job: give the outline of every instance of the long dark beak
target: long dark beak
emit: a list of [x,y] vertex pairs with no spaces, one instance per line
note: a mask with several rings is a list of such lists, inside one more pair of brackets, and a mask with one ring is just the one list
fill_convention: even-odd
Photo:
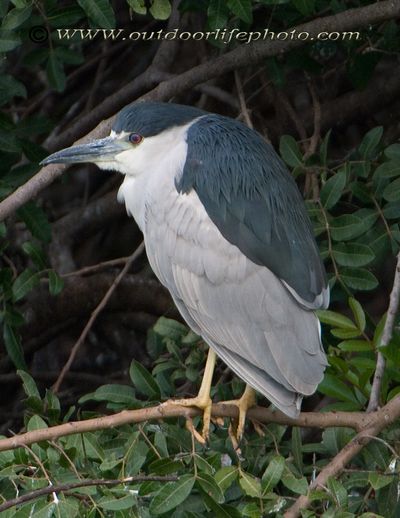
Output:
[[73,146],[56,152],[50,155],[41,162],[40,165],[46,165],[56,163],[68,164],[90,162],[88,163],[109,162],[113,161],[116,155],[133,147],[126,141],[120,140],[113,137],[108,137],[101,139],[95,140],[86,144]]

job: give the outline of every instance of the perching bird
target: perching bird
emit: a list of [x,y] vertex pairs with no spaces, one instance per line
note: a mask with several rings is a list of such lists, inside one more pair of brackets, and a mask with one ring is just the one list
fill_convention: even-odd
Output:
[[[272,147],[255,131],[233,119],[186,106],[166,103],[146,102],[128,105],[118,115],[109,137],[56,152],[44,160],[42,164],[91,162],[104,169],[117,171],[125,175],[118,195],[143,232],[148,258],[153,271],[170,292],[177,307],[192,330],[203,338],[210,348],[199,397],[176,402],[202,408],[204,412],[204,435],[208,433],[211,406],[210,391],[216,353],[233,371],[251,387],[265,396],[278,408],[290,417],[298,416],[303,396],[314,393],[327,364],[320,337],[320,324],[313,310],[328,307],[329,295],[325,273],[301,195],[292,177]],[[254,403],[254,392],[248,388],[238,403],[240,415],[238,435],[242,433],[246,409]]]

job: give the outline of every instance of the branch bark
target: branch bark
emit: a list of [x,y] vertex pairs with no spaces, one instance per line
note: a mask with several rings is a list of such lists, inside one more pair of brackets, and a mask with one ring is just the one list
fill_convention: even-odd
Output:
[[[137,410],[126,410],[117,414],[81,421],[77,421],[21,434],[5,439],[0,440],[0,452],[32,444],[40,441],[53,440],[73,434],[110,428],[130,423],[138,423],[152,420],[181,417],[189,418],[201,415],[202,411],[193,407],[184,407],[168,402],[157,406],[144,408]],[[323,428],[334,427],[349,427],[358,431],[367,429],[370,435],[374,426],[380,426],[379,431],[392,422],[400,415],[400,396],[398,396],[377,412],[368,414],[363,412],[328,412],[324,413],[312,412],[304,412],[295,420],[278,411],[256,406],[250,409],[247,414],[248,419],[264,423],[274,423],[291,426]],[[238,406],[222,403],[212,405],[212,417],[238,418]]]
[[[161,83],[151,91],[141,97],[140,100],[166,100],[211,79],[222,75],[244,66],[255,65],[267,57],[279,55],[304,44],[304,40],[294,39],[288,39],[284,41],[277,40],[256,42],[251,45],[243,45],[225,54],[205,63],[199,65],[179,75]],[[400,3],[396,0],[384,0],[364,7],[351,9],[334,15],[316,19],[287,30],[288,34],[292,31],[308,33],[309,39],[317,39],[320,32],[345,31],[396,18],[400,16]],[[61,175],[66,167],[62,165],[49,165],[44,168],[25,184],[20,187],[0,204],[0,221],[4,220],[7,216],[36,195],[44,188]],[[76,142],[84,142],[88,140],[105,136],[111,129],[113,117],[102,122],[82,139]],[[70,145],[76,133],[57,141],[60,146]],[[122,96],[124,104],[133,100],[134,96]],[[150,79],[154,70],[151,66],[146,72]],[[96,115],[95,109],[90,115]],[[148,85],[148,81],[143,79],[144,83]]]
[[[400,287],[400,252],[397,256],[397,261],[393,286],[390,296],[390,300],[385,323],[383,331],[380,345],[384,346],[388,345],[392,337],[395,322],[395,318],[399,307]],[[378,351],[376,368],[373,381],[369,403],[367,408],[367,412],[375,411],[378,408],[383,374],[385,369],[385,359],[381,352]]]
[[[318,488],[325,488],[329,477],[337,477],[344,469],[347,464],[372,440],[384,429],[391,425],[394,421],[400,417],[400,396],[397,396],[378,411],[368,414],[363,415],[370,416],[370,420],[366,419],[364,427],[332,460],[320,473],[315,480],[309,487],[309,491]],[[284,515],[285,518],[296,518],[300,515],[300,511],[309,507],[310,503],[310,494],[300,496],[290,509]]]

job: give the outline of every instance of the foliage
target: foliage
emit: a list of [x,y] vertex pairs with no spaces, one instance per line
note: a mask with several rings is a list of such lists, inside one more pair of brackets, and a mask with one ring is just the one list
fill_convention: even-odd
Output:
[[[126,425],[118,428],[67,436],[57,441],[35,444],[30,448],[0,453],[0,492],[4,498],[11,498],[15,491],[26,492],[46,487],[51,479],[53,485],[70,484],[96,479],[120,480],[137,475],[176,476],[178,480],[167,482],[145,482],[122,483],[113,487],[82,487],[56,497],[43,496],[19,506],[19,512],[41,517],[44,513],[57,512],[59,516],[109,516],[158,516],[184,517],[205,516],[229,517],[242,516],[257,517],[282,512],[296,495],[306,494],[310,480],[355,433],[350,429],[330,428],[323,432],[321,442],[304,442],[300,429],[271,424],[262,427],[258,433],[249,430],[239,451],[234,449],[228,433],[228,423],[213,425],[209,445],[205,448],[193,440],[182,419],[165,422]],[[92,410],[85,409],[92,400],[113,411],[129,408],[140,408],[158,403],[160,393],[163,398],[179,388],[173,380],[180,380],[181,370],[197,364],[200,358],[197,338],[180,324],[162,317],[148,337],[147,349],[150,356],[162,358],[151,374],[143,368],[139,373],[135,362],[130,366],[131,385],[105,385],[80,400],[80,419],[96,416]],[[313,491],[312,498],[315,507],[329,506],[323,516],[352,516],[388,516],[387,509],[397,506],[396,488],[399,481],[397,458],[390,447],[384,441],[371,443],[354,461],[357,468],[347,473],[339,480],[331,479],[326,491]],[[20,371],[26,395],[25,425],[28,432],[67,421],[77,411],[72,407],[62,418],[59,399],[49,391],[42,397],[33,379],[24,371]],[[215,389],[216,393],[223,392],[224,397],[234,397],[234,387],[229,383]],[[336,326],[350,324],[334,314],[324,317]],[[385,439],[391,442],[398,433],[395,429],[386,432]],[[15,516],[15,507],[1,514],[5,517]],[[345,395],[338,392],[335,396],[341,401]]]
[[[49,486],[101,479],[123,481],[113,486],[95,485],[38,497],[1,513],[1,517],[96,516],[249,517],[280,516],[298,496],[306,493],[311,480],[356,433],[349,429],[329,428],[320,433],[280,426],[248,426],[240,450],[235,450],[228,434],[228,422],[213,424],[208,447],[194,443],[181,418],[65,437],[55,442],[43,442],[24,449],[0,453],[0,495],[3,501]],[[307,206],[328,275],[333,304],[330,310],[319,313],[329,366],[318,391],[324,410],[364,411],[369,399],[378,350],[386,359],[381,398],[384,404],[400,392],[400,335],[397,329],[390,344],[380,347],[394,260],[400,244],[400,146],[390,107],[385,111],[372,96],[371,109],[364,121],[356,114],[351,119],[357,137],[340,125],[323,132],[318,147],[299,140],[291,120],[275,143],[307,199]],[[124,2],[84,0],[73,2],[14,0],[0,4],[0,107],[0,198],[5,198],[37,173],[48,148],[74,119],[90,114],[92,106],[135,78],[153,57],[151,43],[130,41],[128,53],[121,38],[133,31],[163,30],[171,13],[171,0],[128,0]],[[32,298],[49,291],[55,304],[66,282],[54,267],[54,229],[58,220],[79,207],[71,201],[78,191],[94,199],[105,186],[75,179],[70,175],[56,185],[65,197],[55,190],[21,207],[6,223],[1,223],[0,313],[4,348],[2,374],[10,374],[7,358],[20,375],[25,395],[24,408],[19,407],[15,382],[7,392],[17,402],[3,414],[19,415],[3,428],[32,430],[128,409],[144,408],[179,394],[195,393],[205,359],[205,345],[181,323],[163,317],[147,332],[145,346],[130,364],[120,368],[130,374],[114,383],[108,370],[100,372],[106,382],[87,393],[76,391],[72,407],[63,393],[56,395],[28,374],[34,367],[31,344],[36,340],[46,347],[46,337],[20,337],[30,324]],[[293,95],[293,87],[314,82],[328,101],[336,102],[326,81],[339,96],[342,90],[362,93],[397,60],[400,47],[399,26],[392,20],[361,30],[359,39],[312,40],[281,55],[269,58],[243,83],[256,127],[262,130],[274,106],[264,94],[272,88],[276,97]],[[303,512],[304,517],[398,516],[399,508],[398,425],[367,445],[338,479],[331,479],[324,490],[312,491],[312,510]],[[179,13],[193,19],[202,30],[285,31],[310,19],[339,13],[346,9],[366,5],[371,1],[319,0],[182,0]],[[218,401],[240,397],[244,384],[219,367],[212,395]],[[221,55],[242,43],[210,38],[196,53],[187,46],[181,63],[198,64],[191,54]],[[103,227],[92,241],[83,235],[92,264],[116,227],[106,236]],[[123,478],[138,475],[171,477],[175,480],[125,482]],[[235,117],[239,114],[221,103],[209,107]],[[194,105],[198,100],[196,91],[176,100]],[[49,328],[59,325],[62,335],[71,322],[48,322]],[[276,103],[277,119],[286,119],[282,104]],[[230,79],[216,86],[231,92]],[[119,39],[110,29],[121,27],[125,31]],[[168,72],[180,73],[180,59]],[[95,343],[108,341],[110,336],[92,339]],[[86,321],[83,316],[77,324],[80,330]]]

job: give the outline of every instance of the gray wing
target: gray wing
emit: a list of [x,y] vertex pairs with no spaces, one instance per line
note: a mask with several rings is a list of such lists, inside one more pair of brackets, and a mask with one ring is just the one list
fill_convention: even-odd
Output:
[[310,309],[327,307],[329,298],[325,272],[301,195],[291,175],[272,147],[264,141],[258,133],[239,122],[222,116],[210,114],[200,118],[189,128],[187,138],[188,148],[186,161],[182,173],[175,178],[178,191],[185,193],[195,190],[209,216],[224,237],[239,248],[251,261],[272,271],[284,284],[299,303]]
[[210,219],[195,192],[184,195],[172,191],[164,194],[163,207],[147,204],[145,232],[146,247],[150,263],[155,273],[171,293],[178,308],[189,325],[215,350],[217,354],[237,375],[262,394],[288,415],[296,416],[299,412],[302,395],[312,394],[321,380],[326,363],[326,358],[321,346],[318,320],[313,312],[302,308],[282,283],[268,268],[253,263],[236,246],[229,243]]

